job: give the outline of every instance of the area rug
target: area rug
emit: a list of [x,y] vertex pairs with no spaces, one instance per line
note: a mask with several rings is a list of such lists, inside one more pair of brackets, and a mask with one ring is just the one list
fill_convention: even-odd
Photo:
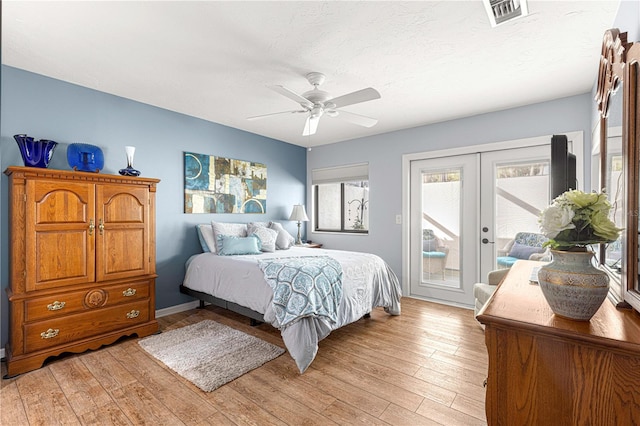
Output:
[[284,353],[284,349],[260,339],[211,320],[205,320],[195,324],[172,330],[140,340],[139,344],[146,351],[180,375],[193,383],[205,392],[210,392],[275,358]]

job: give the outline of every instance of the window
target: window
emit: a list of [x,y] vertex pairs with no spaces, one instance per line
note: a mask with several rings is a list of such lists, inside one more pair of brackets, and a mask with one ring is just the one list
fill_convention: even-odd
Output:
[[326,169],[316,169],[312,171],[312,181],[314,192],[314,231],[354,233],[368,233],[369,227],[369,196],[368,163],[355,165],[337,167]]

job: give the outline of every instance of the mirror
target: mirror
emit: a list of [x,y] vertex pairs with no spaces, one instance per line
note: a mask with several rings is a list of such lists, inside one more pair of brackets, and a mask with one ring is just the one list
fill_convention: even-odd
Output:
[[[594,144],[599,145],[600,171],[598,190],[604,189],[612,206],[610,217],[619,228],[625,228],[627,219],[625,212],[625,201],[627,194],[625,187],[627,168],[624,149],[626,145],[623,141],[624,101],[624,64],[626,48],[626,33],[621,33],[616,29],[609,29],[604,34],[600,61],[596,99],[598,105],[600,134],[599,140]],[[608,244],[604,244],[599,247],[599,264],[609,273],[611,280],[611,294],[617,303],[623,300],[624,284],[623,271],[628,263],[624,248],[624,235],[618,241]]]
[[638,246],[640,242],[639,226],[640,194],[640,126],[638,122],[638,115],[640,111],[638,107],[640,78],[640,44],[636,43],[628,46],[627,51],[625,73],[623,116],[623,139],[627,148],[623,153],[626,157],[625,167],[627,171],[627,199],[628,207],[625,234],[628,265],[623,271],[623,293],[624,301],[640,312],[640,282],[639,278],[640,268],[640,260]]

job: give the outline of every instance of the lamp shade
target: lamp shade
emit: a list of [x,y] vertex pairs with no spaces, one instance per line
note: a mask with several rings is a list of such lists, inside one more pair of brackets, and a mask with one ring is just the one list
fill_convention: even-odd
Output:
[[294,221],[302,222],[303,221],[309,221],[309,218],[307,216],[304,205],[294,205],[289,220]]

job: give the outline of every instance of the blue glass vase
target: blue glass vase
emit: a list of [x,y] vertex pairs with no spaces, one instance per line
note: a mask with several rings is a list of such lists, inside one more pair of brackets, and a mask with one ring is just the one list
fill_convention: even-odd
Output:
[[50,140],[42,139],[37,141],[25,134],[13,135],[18,145],[25,166],[34,167],[47,168],[57,145],[57,142]]
[[67,158],[69,166],[74,170],[78,171],[93,172],[99,172],[104,166],[104,155],[100,147],[93,145],[81,143],[73,143],[68,146],[67,151]]

